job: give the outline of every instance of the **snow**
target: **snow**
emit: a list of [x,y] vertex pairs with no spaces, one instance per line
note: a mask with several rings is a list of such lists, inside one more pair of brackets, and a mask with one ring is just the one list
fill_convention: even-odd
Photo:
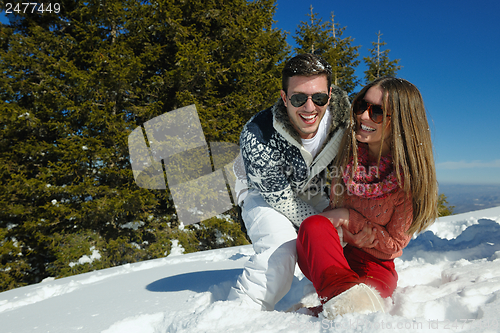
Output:
[[286,310],[312,289],[312,285],[297,268],[291,290],[277,305],[275,311],[263,312],[247,308],[239,303],[225,301],[230,288],[235,282],[244,264],[253,253],[251,245],[187,254],[183,254],[178,242],[172,242],[173,254],[165,258],[130,264],[61,279],[48,278],[37,284],[0,293],[0,332],[98,332],[115,333],[142,332],[147,333],[172,332],[388,332],[500,332],[498,313],[500,313],[500,207],[483,210],[441,218],[430,229],[412,240],[401,257],[395,260],[399,278],[398,286],[392,298],[386,299],[387,313],[351,314],[329,321],[299,313],[285,313]]
[[141,221],[132,221],[134,222],[129,222],[125,224],[122,225],[121,228],[126,229],[130,229],[137,230],[145,224],[145,222]]
[[[77,262],[70,262],[68,266],[73,267],[77,265],[82,265],[86,263],[91,263],[95,260],[99,260],[101,259],[101,255],[98,250],[97,251],[94,246],[90,247],[90,251],[92,251],[92,253],[90,257],[86,255],[81,256]],[[45,278],[44,281],[46,280]]]
[[169,255],[170,257],[174,256],[178,256],[183,254],[185,250],[179,242],[179,240],[171,240],[172,245],[171,246],[171,250]]

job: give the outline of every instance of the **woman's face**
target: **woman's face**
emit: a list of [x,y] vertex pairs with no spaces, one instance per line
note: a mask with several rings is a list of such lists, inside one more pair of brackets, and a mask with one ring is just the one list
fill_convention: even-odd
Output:
[[[369,111],[365,110],[362,114],[356,115],[357,124],[356,133],[356,139],[360,142],[367,143],[370,151],[370,155],[374,157],[378,156],[382,139],[382,133],[383,123],[378,124],[371,120],[369,115]],[[365,101],[371,104],[381,106],[382,104],[383,92],[379,86],[374,86],[369,88],[364,97]],[[390,152],[390,149],[388,137],[390,136],[390,122],[387,120],[384,136],[384,147],[382,151],[382,155],[385,155]]]

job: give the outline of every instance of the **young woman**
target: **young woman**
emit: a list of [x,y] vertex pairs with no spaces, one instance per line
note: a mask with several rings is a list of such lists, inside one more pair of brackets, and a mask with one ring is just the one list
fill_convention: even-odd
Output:
[[[433,223],[437,216],[437,185],[429,126],[421,94],[414,85],[405,80],[393,78],[381,78],[363,88],[353,102],[350,118],[350,128],[346,130],[341,147],[345,147],[335,161],[339,176],[332,179],[330,208],[321,214],[312,216],[303,221],[300,227],[297,240],[298,263],[302,271],[312,282],[322,303],[323,316],[330,319],[348,312],[371,312],[384,310],[382,298],[390,297],[396,287],[398,278],[393,260],[400,255],[414,233],[422,231]],[[347,245],[343,248],[339,236],[340,230]]]

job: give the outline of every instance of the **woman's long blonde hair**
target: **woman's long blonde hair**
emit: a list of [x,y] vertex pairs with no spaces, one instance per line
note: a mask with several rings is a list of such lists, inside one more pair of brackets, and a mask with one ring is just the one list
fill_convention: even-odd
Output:
[[[382,106],[384,113],[382,130],[385,131],[387,122],[390,122],[390,132],[389,140],[394,170],[401,170],[402,176],[397,171],[398,183],[405,193],[412,193],[413,221],[407,233],[412,234],[423,231],[433,223],[438,215],[437,202],[438,192],[430,130],[422,97],[418,89],[411,83],[402,79],[386,77],[374,81],[363,88],[353,101],[354,106],[358,100],[363,99],[369,88],[376,86],[383,91]],[[352,157],[354,161],[354,171],[358,164],[357,148],[358,144],[355,135],[357,126],[356,119],[351,109],[349,124],[342,141],[342,148],[334,162],[336,170],[344,170]],[[332,179],[332,186],[335,186],[335,193],[332,198],[332,207],[341,207],[346,190],[341,174]],[[384,133],[382,133],[382,142],[378,158],[379,162],[382,152]],[[340,185],[343,191],[337,191]]]

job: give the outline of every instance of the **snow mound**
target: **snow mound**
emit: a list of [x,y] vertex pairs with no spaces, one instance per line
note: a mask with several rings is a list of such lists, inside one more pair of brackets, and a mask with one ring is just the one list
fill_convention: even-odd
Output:
[[388,311],[384,313],[351,314],[328,321],[302,314],[283,312],[314,288],[297,268],[290,292],[277,305],[275,311],[263,312],[246,308],[238,303],[225,301],[227,294],[241,272],[244,264],[253,253],[251,245],[189,254],[185,254],[179,249],[177,255],[98,271],[56,280],[46,279],[42,283],[0,293],[0,318],[3,332],[70,332],[74,331],[115,333],[140,332],[148,333],[171,332],[384,332],[390,330],[401,332],[499,332],[500,292],[500,207],[441,218],[427,231],[415,237],[404,251],[403,256],[395,260],[399,278],[398,286],[392,298],[386,300]]

